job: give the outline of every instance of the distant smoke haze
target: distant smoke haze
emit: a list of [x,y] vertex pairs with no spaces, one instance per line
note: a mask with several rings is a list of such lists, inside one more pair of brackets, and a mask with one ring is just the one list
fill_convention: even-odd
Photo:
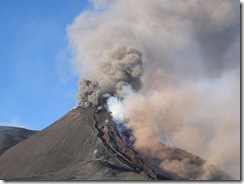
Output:
[[[200,156],[222,169],[238,180],[240,176],[240,2],[236,0],[137,0],[130,1],[122,0],[101,0],[97,1],[93,0],[94,9],[82,12],[68,29],[68,35],[71,48],[74,54],[74,65],[81,78],[78,99],[81,106],[97,105],[100,96],[107,93],[123,97],[123,107],[129,114],[129,120],[128,124],[134,131],[136,140],[135,147],[140,150],[150,150],[152,155],[158,153],[155,146],[162,136],[167,138],[170,143],[178,147]],[[175,168],[176,163],[164,163],[162,167]],[[122,91],[126,86],[134,91],[129,93]]]

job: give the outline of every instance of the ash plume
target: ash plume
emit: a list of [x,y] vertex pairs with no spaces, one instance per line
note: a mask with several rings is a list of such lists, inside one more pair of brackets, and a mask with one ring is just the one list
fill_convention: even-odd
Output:
[[[122,115],[126,111],[127,125],[133,129],[135,140],[134,147],[142,153],[153,155],[161,160],[163,169],[187,175],[180,168],[187,165],[186,161],[179,162],[162,159],[157,149],[157,144],[161,141],[160,137],[165,137],[170,144],[186,150],[202,157],[212,164],[227,172],[236,179],[240,179],[240,2],[236,0],[143,0],[136,0],[131,1],[119,0],[115,1],[92,1],[94,8],[79,15],[68,29],[68,34],[71,48],[74,53],[74,65],[82,79],[87,78],[98,83],[81,81],[78,98],[80,106],[97,105],[101,96],[117,96],[123,106],[116,110],[116,114]],[[210,166],[206,165],[202,177],[207,179],[212,170]],[[169,154],[165,157],[170,158]]]
[[[143,72],[142,54],[137,50],[133,48],[120,46],[117,46],[112,49],[104,51],[100,59],[100,63],[96,66],[94,66],[96,73],[92,73],[94,76],[91,77],[92,81],[84,79],[79,80],[79,93],[77,97],[79,102],[79,105],[85,107],[96,105],[98,105],[100,98],[101,94],[107,94],[121,96],[122,94],[122,88],[126,86],[138,91],[141,87],[141,82],[140,78]],[[98,67],[97,70],[95,67]]]
[[98,84],[98,82],[94,81],[87,80],[85,79],[81,79],[79,82],[79,93],[77,97],[78,97],[79,101],[79,106],[88,107],[92,105],[98,105],[99,98],[101,94],[101,92],[100,88]]
[[121,89],[121,86],[131,86],[134,90],[139,90],[140,88],[141,83],[140,78],[143,72],[142,53],[137,50],[133,48],[118,46],[114,48],[103,53],[102,58],[101,58],[103,62],[100,63],[100,65],[99,69],[101,73],[101,79],[99,80],[100,84],[104,91],[108,91],[109,92],[115,89]]

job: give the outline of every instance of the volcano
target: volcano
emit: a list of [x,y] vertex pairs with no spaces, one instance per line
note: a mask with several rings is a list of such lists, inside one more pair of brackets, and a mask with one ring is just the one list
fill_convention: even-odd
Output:
[[[18,180],[27,180],[31,181],[42,180],[100,180],[167,180],[171,179],[184,180],[188,180],[177,173],[164,171],[159,168],[157,159],[151,157],[147,155],[142,155],[134,149],[132,145],[127,145],[118,131],[112,121],[111,113],[94,107],[82,107],[78,106],[70,111],[60,119],[48,127],[24,140],[9,149],[0,156],[0,179],[9,181]],[[196,172],[191,174],[198,176],[202,167],[206,161],[185,151],[162,144],[162,154],[165,152],[170,152],[172,156],[169,161],[186,159],[190,160],[191,166],[196,168]],[[232,178],[227,174],[213,167],[210,179],[219,180],[231,180]]]

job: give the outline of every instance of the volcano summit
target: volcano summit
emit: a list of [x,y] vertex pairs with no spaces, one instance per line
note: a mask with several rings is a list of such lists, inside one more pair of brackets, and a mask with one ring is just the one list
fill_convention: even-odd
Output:
[[[157,179],[157,177],[140,159],[136,152],[123,143],[114,127],[109,125],[105,126],[110,129],[103,133],[102,130],[97,129],[98,123],[95,118],[96,109],[91,107],[87,108],[77,107],[68,113],[55,123],[18,144],[7,151],[0,157],[0,178],[6,180],[140,180]],[[96,114],[96,118],[102,121],[109,117],[109,113]]]

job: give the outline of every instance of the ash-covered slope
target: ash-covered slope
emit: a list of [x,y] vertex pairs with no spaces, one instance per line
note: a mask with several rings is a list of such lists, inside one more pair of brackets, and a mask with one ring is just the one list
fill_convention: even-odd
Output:
[[[125,155],[119,153],[120,148],[115,148],[118,150],[112,150],[109,146],[105,144],[104,140],[100,139],[98,134],[100,134],[97,128],[97,123],[94,119],[96,110],[95,108],[87,108],[77,107],[50,126],[34,135],[28,139],[16,145],[0,156],[0,179],[9,180],[148,180],[157,178],[151,171],[138,168],[131,163],[130,158]],[[146,168],[139,160],[138,164],[142,167]]]
[[0,126],[0,155],[2,154],[15,145],[26,139],[36,133],[38,132],[36,131],[30,130],[22,128],[13,127],[9,126]]

